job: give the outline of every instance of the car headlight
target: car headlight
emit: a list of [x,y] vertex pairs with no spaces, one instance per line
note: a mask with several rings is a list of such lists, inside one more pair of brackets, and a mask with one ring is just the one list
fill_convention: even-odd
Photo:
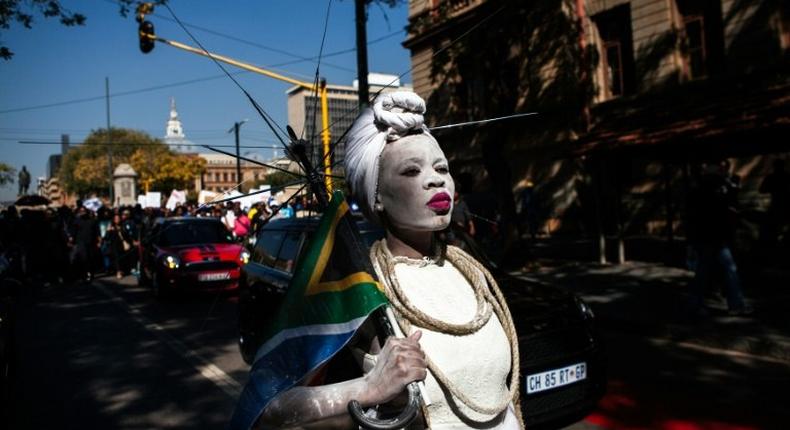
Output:
[[248,251],[244,250],[240,253],[239,258],[239,259],[242,264],[246,264],[248,263],[250,258],[250,254]]
[[585,319],[592,319],[594,318],[594,314],[592,310],[588,304],[581,299],[577,297],[574,298],[578,308],[582,315]]
[[164,258],[163,263],[167,268],[172,269],[176,269],[179,267],[180,263],[179,258],[173,255],[168,255]]

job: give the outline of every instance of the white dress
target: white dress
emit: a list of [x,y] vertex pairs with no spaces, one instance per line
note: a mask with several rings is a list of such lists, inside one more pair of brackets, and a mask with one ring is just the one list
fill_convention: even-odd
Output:
[[[426,354],[456,387],[477,404],[491,407],[510,395],[506,380],[511,368],[511,352],[507,336],[496,314],[492,314],[490,320],[478,331],[469,335],[457,336],[432,331],[415,325],[411,330],[420,329],[423,333],[420,344]],[[472,287],[460,272],[447,260],[441,266],[429,259],[417,260],[399,257],[395,266],[395,273],[402,290],[414,307],[435,318],[448,323],[458,324],[467,323],[475,317],[477,304]],[[428,408],[430,428],[434,430],[465,429],[520,429],[512,404],[498,415],[484,415],[474,411],[440,387],[430,371],[425,381],[427,393],[432,403]]]

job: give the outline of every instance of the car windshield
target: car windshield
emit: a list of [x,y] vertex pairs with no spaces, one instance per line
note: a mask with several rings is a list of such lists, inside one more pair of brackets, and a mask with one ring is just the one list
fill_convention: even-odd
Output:
[[230,243],[233,241],[230,232],[226,229],[222,223],[209,221],[189,222],[176,222],[163,226],[160,246],[177,246],[198,244],[205,243]]

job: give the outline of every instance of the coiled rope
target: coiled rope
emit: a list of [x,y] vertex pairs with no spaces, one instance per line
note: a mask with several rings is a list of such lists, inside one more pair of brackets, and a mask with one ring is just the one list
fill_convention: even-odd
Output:
[[502,325],[510,344],[511,354],[511,371],[509,395],[492,406],[482,405],[471,399],[456,386],[426,354],[427,366],[438,382],[442,385],[456,398],[471,409],[481,414],[492,415],[499,414],[513,401],[517,416],[521,421],[521,411],[518,403],[520,374],[518,340],[511,315],[502,293],[492,275],[476,260],[457,247],[447,246],[446,259],[462,274],[472,287],[477,301],[477,310],[472,320],[462,324],[454,324],[439,320],[426,314],[414,306],[400,287],[395,271],[395,264],[402,261],[404,257],[393,257],[386,246],[386,239],[373,244],[370,252],[371,260],[378,275],[384,286],[384,291],[395,311],[397,321],[403,332],[407,334],[411,333],[412,324],[437,332],[459,336],[475,333],[489,321],[493,311],[497,316]]

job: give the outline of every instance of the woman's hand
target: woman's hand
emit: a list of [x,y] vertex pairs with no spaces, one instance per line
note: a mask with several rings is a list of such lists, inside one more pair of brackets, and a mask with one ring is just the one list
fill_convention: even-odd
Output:
[[364,377],[365,384],[366,404],[371,405],[382,404],[391,400],[403,392],[407,384],[415,381],[424,380],[427,375],[427,365],[424,354],[418,342],[422,335],[422,331],[416,331],[403,340],[392,337],[388,338],[382,350],[377,356],[376,366]]

